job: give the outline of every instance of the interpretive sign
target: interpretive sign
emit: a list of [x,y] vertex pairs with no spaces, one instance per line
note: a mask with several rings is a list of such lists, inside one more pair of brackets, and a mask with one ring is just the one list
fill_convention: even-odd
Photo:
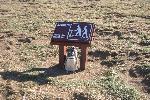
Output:
[[51,44],[54,45],[59,45],[59,64],[60,66],[64,66],[64,62],[66,58],[66,47],[69,46],[76,46],[80,48],[81,50],[80,67],[81,70],[84,70],[85,69],[85,65],[87,60],[87,47],[91,45],[91,43],[93,35],[94,29],[94,25],[93,23],[81,22],[57,22],[56,25],[54,32],[51,38]]
[[56,27],[52,37],[51,42],[72,43],[77,43],[90,44],[92,39],[93,31],[94,27],[93,23],[79,22],[57,22],[56,25]]

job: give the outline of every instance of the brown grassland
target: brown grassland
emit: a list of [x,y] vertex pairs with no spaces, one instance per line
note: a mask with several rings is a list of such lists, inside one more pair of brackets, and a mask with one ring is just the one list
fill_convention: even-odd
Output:
[[[150,98],[150,25],[150,0],[0,0],[0,100],[149,100]],[[86,65],[86,69],[83,71],[67,74],[64,70],[57,67],[58,61],[58,46],[50,45],[50,40],[55,27],[55,22],[59,21],[65,21],[90,22],[94,23],[96,27],[94,35],[95,35],[91,45],[88,49],[88,61]]]

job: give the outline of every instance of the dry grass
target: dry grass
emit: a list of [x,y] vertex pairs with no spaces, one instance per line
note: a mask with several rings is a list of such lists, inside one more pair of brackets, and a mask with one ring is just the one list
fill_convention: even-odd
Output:
[[[124,100],[128,93],[130,95],[128,100],[137,100],[139,96],[141,100],[149,98],[149,91],[146,91],[148,85],[142,83],[143,77],[133,78],[128,74],[129,69],[139,65],[150,65],[149,40],[150,32],[149,28],[150,20],[150,4],[149,0],[77,0],[60,0],[62,1],[54,0],[0,0],[0,51],[0,95],[3,99],[12,100],[12,99],[19,100],[21,99],[26,100],[35,100],[68,99],[89,99],[114,100],[118,98]],[[56,66],[58,62],[58,47],[50,45],[50,37],[54,31],[55,23],[58,21],[76,21],[91,22],[96,25],[95,36],[96,36],[92,43],[91,47],[89,47],[88,60],[86,70],[77,73],[67,74]],[[110,70],[115,70],[119,76],[119,78],[115,79],[109,75],[101,74],[106,72],[110,72]],[[120,83],[123,81],[124,84]]]

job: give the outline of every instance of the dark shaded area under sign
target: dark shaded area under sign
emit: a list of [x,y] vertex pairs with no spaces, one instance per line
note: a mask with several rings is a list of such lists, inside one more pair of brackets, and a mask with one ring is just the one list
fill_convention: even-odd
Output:
[[[72,74],[74,72],[68,72],[68,73],[58,65],[55,65],[55,66],[47,68],[33,68],[29,70],[21,72],[15,71],[8,71],[0,72],[0,76],[5,80],[12,80],[20,82],[24,82],[31,81],[35,82],[40,85],[48,84],[48,83],[52,81],[47,79],[49,78],[47,77],[54,77],[64,75]],[[41,72],[36,75],[33,75],[29,73],[33,73],[36,72]]]

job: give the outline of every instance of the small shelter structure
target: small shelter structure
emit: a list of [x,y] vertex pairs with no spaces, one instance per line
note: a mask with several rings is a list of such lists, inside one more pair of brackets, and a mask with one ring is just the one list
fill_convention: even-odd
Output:
[[66,55],[66,47],[69,46],[75,46],[80,48],[81,50],[80,67],[81,70],[84,70],[85,68],[85,67],[87,60],[87,55],[88,51],[87,50],[87,46],[88,48],[91,44],[92,39],[94,30],[94,25],[93,23],[81,22],[57,22],[56,25],[54,32],[51,38],[51,44],[54,45],[59,45],[59,64],[60,66],[64,66],[65,59]]

